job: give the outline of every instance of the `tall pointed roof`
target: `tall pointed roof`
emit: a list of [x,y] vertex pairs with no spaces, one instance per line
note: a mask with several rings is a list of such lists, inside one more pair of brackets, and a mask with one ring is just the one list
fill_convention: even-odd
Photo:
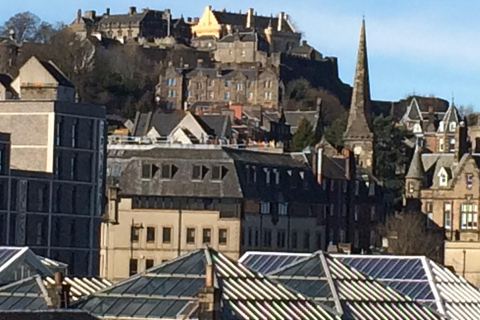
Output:
[[406,177],[408,179],[419,179],[421,180],[425,178],[425,172],[422,160],[422,155],[421,150],[422,149],[417,146],[413,157],[408,171]]
[[366,42],[365,24],[365,20],[362,20],[362,23],[360,33],[356,67],[354,81],[350,110],[346,132],[344,134],[345,139],[357,137],[367,137],[372,135],[372,133],[367,117],[370,112],[370,98],[369,77]]

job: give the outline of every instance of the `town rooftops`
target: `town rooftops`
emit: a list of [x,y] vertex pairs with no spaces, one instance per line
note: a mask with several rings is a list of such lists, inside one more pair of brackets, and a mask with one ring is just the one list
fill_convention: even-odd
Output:
[[195,250],[187,254],[161,264],[120,282],[109,288],[79,300],[75,307],[90,312],[98,316],[107,318],[136,319],[148,318],[155,319],[197,318],[199,309],[199,299],[197,295],[203,287],[211,285],[219,291],[220,314],[222,319],[340,319],[334,312],[300,293],[292,290],[248,268],[218,252],[208,247]]
[[[247,19],[247,13],[243,14],[224,11],[218,11],[212,10],[212,12],[219,24],[230,25],[240,27],[238,26],[246,27]],[[265,29],[270,27],[274,30],[278,30],[279,21],[279,17],[274,17],[262,16],[255,14],[252,17],[252,25],[254,28]],[[286,15],[283,15],[282,20],[282,31],[291,32],[296,32],[295,28],[290,24],[286,18]]]

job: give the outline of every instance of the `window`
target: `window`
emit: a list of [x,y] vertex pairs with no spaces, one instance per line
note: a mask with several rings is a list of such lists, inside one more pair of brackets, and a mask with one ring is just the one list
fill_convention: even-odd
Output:
[[164,179],[169,180],[173,178],[173,166],[169,164],[162,164],[161,178]]
[[195,242],[195,228],[187,228],[187,232],[186,237],[187,244],[194,244]]
[[146,259],[145,265],[145,269],[147,270],[153,267],[154,265],[154,260],[152,259]]
[[334,242],[334,230],[335,229],[331,228],[329,230],[329,237],[328,241],[333,244]]
[[373,181],[371,184],[370,182],[369,189],[369,196],[375,196],[375,184]]
[[214,181],[221,181],[223,177],[222,176],[222,167],[220,166],[213,166],[212,169],[212,176],[211,180]]
[[214,93],[215,92],[209,91],[208,94],[208,98],[211,100],[213,100],[215,96]]
[[466,177],[466,185],[467,189],[471,189],[472,188],[473,178],[473,174],[467,174]]
[[167,81],[167,86],[175,86],[176,84],[176,79],[174,78],[168,78]]
[[172,98],[176,96],[176,90],[168,90],[168,97]]
[[162,234],[162,242],[165,243],[170,243],[171,241],[171,228],[169,227],[163,227]]
[[355,195],[358,196],[359,194],[360,183],[359,181],[355,181]]
[[243,84],[241,83],[237,83],[236,86],[236,91],[242,91],[243,89]]
[[454,132],[456,128],[456,123],[454,122],[450,122],[449,127],[449,131]]
[[261,213],[264,214],[270,214],[270,202],[261,202]]
[[272,240],[272,236],[271,231],[270,229],[265,229],[264,232],[264,247],[271,247]]
[[139,240],[139,235],[140,231],[139,227],[135,226],[131,226],[131,242],[138,242]]
[[323,218],[326,219],[327,217],[327,215],[329,211],[329,205],[324,205],[323,210]]
[[410,194],[414,192],[414,184],[413,182],[409,182],[408,185],[408,191]]
[[346,193],[348,188],[348,182],[347,181],[343,181],[343,192]]
[[241,51],[241,56],[244,57],[246,56],[246,51],[244,50]]
[[264,81],[264,88],[271,88],[272,86],[272,81],[270,80],[268,81]]
[[345,230],[341,229],[339,231],[339,242],[341,243],[345,243],[346,241],[346,234]]
[[331,180],[330,187],[330,191],[333,192],[335,187],[335,180]]
[[455,152],[455,145],[456,141],[453,137],[451,140],[450,138],[449,145],[449,152]]
[[448,177],[446,173],[445,172],[441,172],[439,175],[439,184],[441,187],[445,187],[448,186]]
[[295,232],[292,232],[292,244],[291,242],[292,249],[296,249],[297,247],[297,232],[293,231]]
[[210,87],[214,86],[215,80],[209,79],[208,82],[208,86]]
[[371,207],[370,215],[370,219],[371,221],[375,221],[376,219],[376,207],[374,206]]
[[74,149],[76,147],[77,143],[76,139],[77,133],[77,124],[75,119],[72,125],[71,132],[71,145]]
[[70,159],[70,178],[71,180],[75,180],[76,176],[76,160],[75,156]]
[[151,164],[143,164],[142,167],[142,179],[147,180],[148,180],[152,179],[153,175],[153,165]]
[[210,244],[211,242],[211,229],[207,228],[204,228],[203,231],[203,235],[202,240],[204,244]]
[[310,248],[310,233],[309,231],[305,231],[304,233],[303,246],[304,249],[309,250]]
[[372,247],[376,247],[376,234],[374,230],[371,230],[370,233],[370,246]]
[[360,215],[359,209],[359,205],[355,205],[354,217],[355,221],[359,221],[359,213]]
[[227,229],[219,229],[219,245],[226,245],[227,243]]
[[264,168],[265,176],[265,181],[268,186],[270,183],[270,169],[268,168]]
[[275,184],[278,185],[280,184],[280,173],[278,169],[273,169],[273,170],[275,177]]
[[359,232],[360,231],[356,230],[354,232],[354,246],[355,248],[359,248],[359,243],[360,237]]
[[43,223],[41,222],[37,222],[36,229],[36,245],[42,245],[43,233]]
[[286,203],[279,203],[279,215],[287,215],[288,213],[288,204]]
[[248,99],[252,99],[253,97],[253,92],[248,92],[247,97]]
[[440,152],[443,152],[445,149],[444,143],[444,139],[442,138],[440,138],[439,141],[439,145],[438,147]]
[[269,100],[271,100],[272,95],[271,92],[267,91],[265,91],[263,95],[264,99]]
[[202,180],[204,176],[203,171],[203,166],[199,165],[193,165],[192,168],[192,180]]
[[199,82],[197,82],[196,86],[197,84],[197,89],[203,89],[203,83]]
[[463,229],[477,229],[477,205],[475,204],[462,204],[461,207],[461,221],[460,228]]
[[134,275],[138,273],[138,260],[136,259],[130,259],[129,268],[129,274],[130,276]]
[[427,215],[426,227],[430,229],[431,228],[433,227],[433,214],[432,212],[428,212]]
[[224,95],[224,100],[229,100],[230,98],[230,93],[229,92],[225,92]]
[[59,117],[57,120],[56,127],[56,145],[59,146],[60,146],[62,141],[61,142],[62,128],[63,128],[62,123],[62,118]]
[[229,80],[225,80],[224,82],[224,86],[226,87],[230,87],[230,81]]
[[146,239],[148,243],[152,243],[155,242],[155,227],[147,227],[147,239]]
[[444,228],[446,229],[450,229],[451,227],[451,203],[445,202],[444,205]]
[[335,209],[335,205],[333,204],[331,204],[330,209],[330,216],[334,216]]
[[285,230],[279,230],[277,233],[277,247],[280,248],[284,248],[285,246],[286,233]]

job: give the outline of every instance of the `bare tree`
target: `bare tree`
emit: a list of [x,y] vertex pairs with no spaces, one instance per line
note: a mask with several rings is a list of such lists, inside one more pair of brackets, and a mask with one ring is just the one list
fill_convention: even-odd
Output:
[[443,229],[435,225],[431,220],[429,221],[425,214],[418,212],[404,212],[398,213],[394,216],[389,216],[383,225],[379,226],[379,231],[382,236],[388,240],[388,245],[387,252],[402,255],[424,255],[436,261],[441,261],[443,254],[443,245],[445,237]]
[[0,34],[4,36],[9,36],[11,30],[13,30],[16,38],[17,42],[32,41],[41,42],[43,43],[45,41],[46,31],[52,29],[51,25],[45,22],[42,22],[39,17],[34,14],[30,12],[17,13],[17,14],[13,16],[7,21],[4,24],[0,29]]

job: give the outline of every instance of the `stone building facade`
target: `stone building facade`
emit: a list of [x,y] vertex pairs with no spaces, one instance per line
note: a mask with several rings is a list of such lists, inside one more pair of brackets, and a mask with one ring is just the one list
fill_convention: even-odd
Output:
[[[299,45],[301,36],[289,19],[288,15],[281,11],[277,17],[270,17],[257,15],[252,8],[247,9],[246,14],[229,12],[225,10],[217,11],[213,10],[211,6],[206,6],[204,11],[198,22],[192,26],[192,32],[194,37],[192,41],[194,46],[201,47],[204,43],[207,49],[214,48],[217,41],[236,31],[250,31],[257,30],[268,43],[268,52],[288,52]],[[213,42],[204,41],[206,37],[213,37]],[[197,37],[201,41],[196,41]]]
[[[15,82],[20,84],[21,99],[0,101],[0,131],[9,133],[11,138],[9,155],[10,171],[10,178],[6,193],[1,194],[6,205],[0,208],[0,215],[4,229],[2,245],[30,246],[35,253],[50,258],[67,262],[70,266],[70,272],[79,275],[94,275],[98,273],[98,233],[101,216],[104,210],[105,162],[105,108],[98,106],[73,102],[73,90],[53,65],[32,58],[20,72]],[[65,86],[68,90],[60,90]]]
[[102,226],[102,243],[101,274],[110,279],[118,279],[143,270],[166,259],[170,259],[208,243],[234,259],[247,250],[279,250],[309,252],[326,247],[321,205],[321,193],[316,183],[310,166],[302,156],[256,152],[215,146],[160,146],[151,147],[111,146],[108,152],[109,191],[108,222]]
[[160,77],[160,81],[156,89],[157,100],[163,103],[162,107],[166,110],[186,110],[189,105],[199,101],[220,102],[239,104],[260,105],[266,108],[277,108],[282,101],[284,90],[284,85],[280,80],[278,74],[274,68],[264,68],[256,66],[249,68],[242,68],[239,64],[236,68],[219,66],[215,68],[203,67],[201,64],[194,69],[178,69],[171,64]]

